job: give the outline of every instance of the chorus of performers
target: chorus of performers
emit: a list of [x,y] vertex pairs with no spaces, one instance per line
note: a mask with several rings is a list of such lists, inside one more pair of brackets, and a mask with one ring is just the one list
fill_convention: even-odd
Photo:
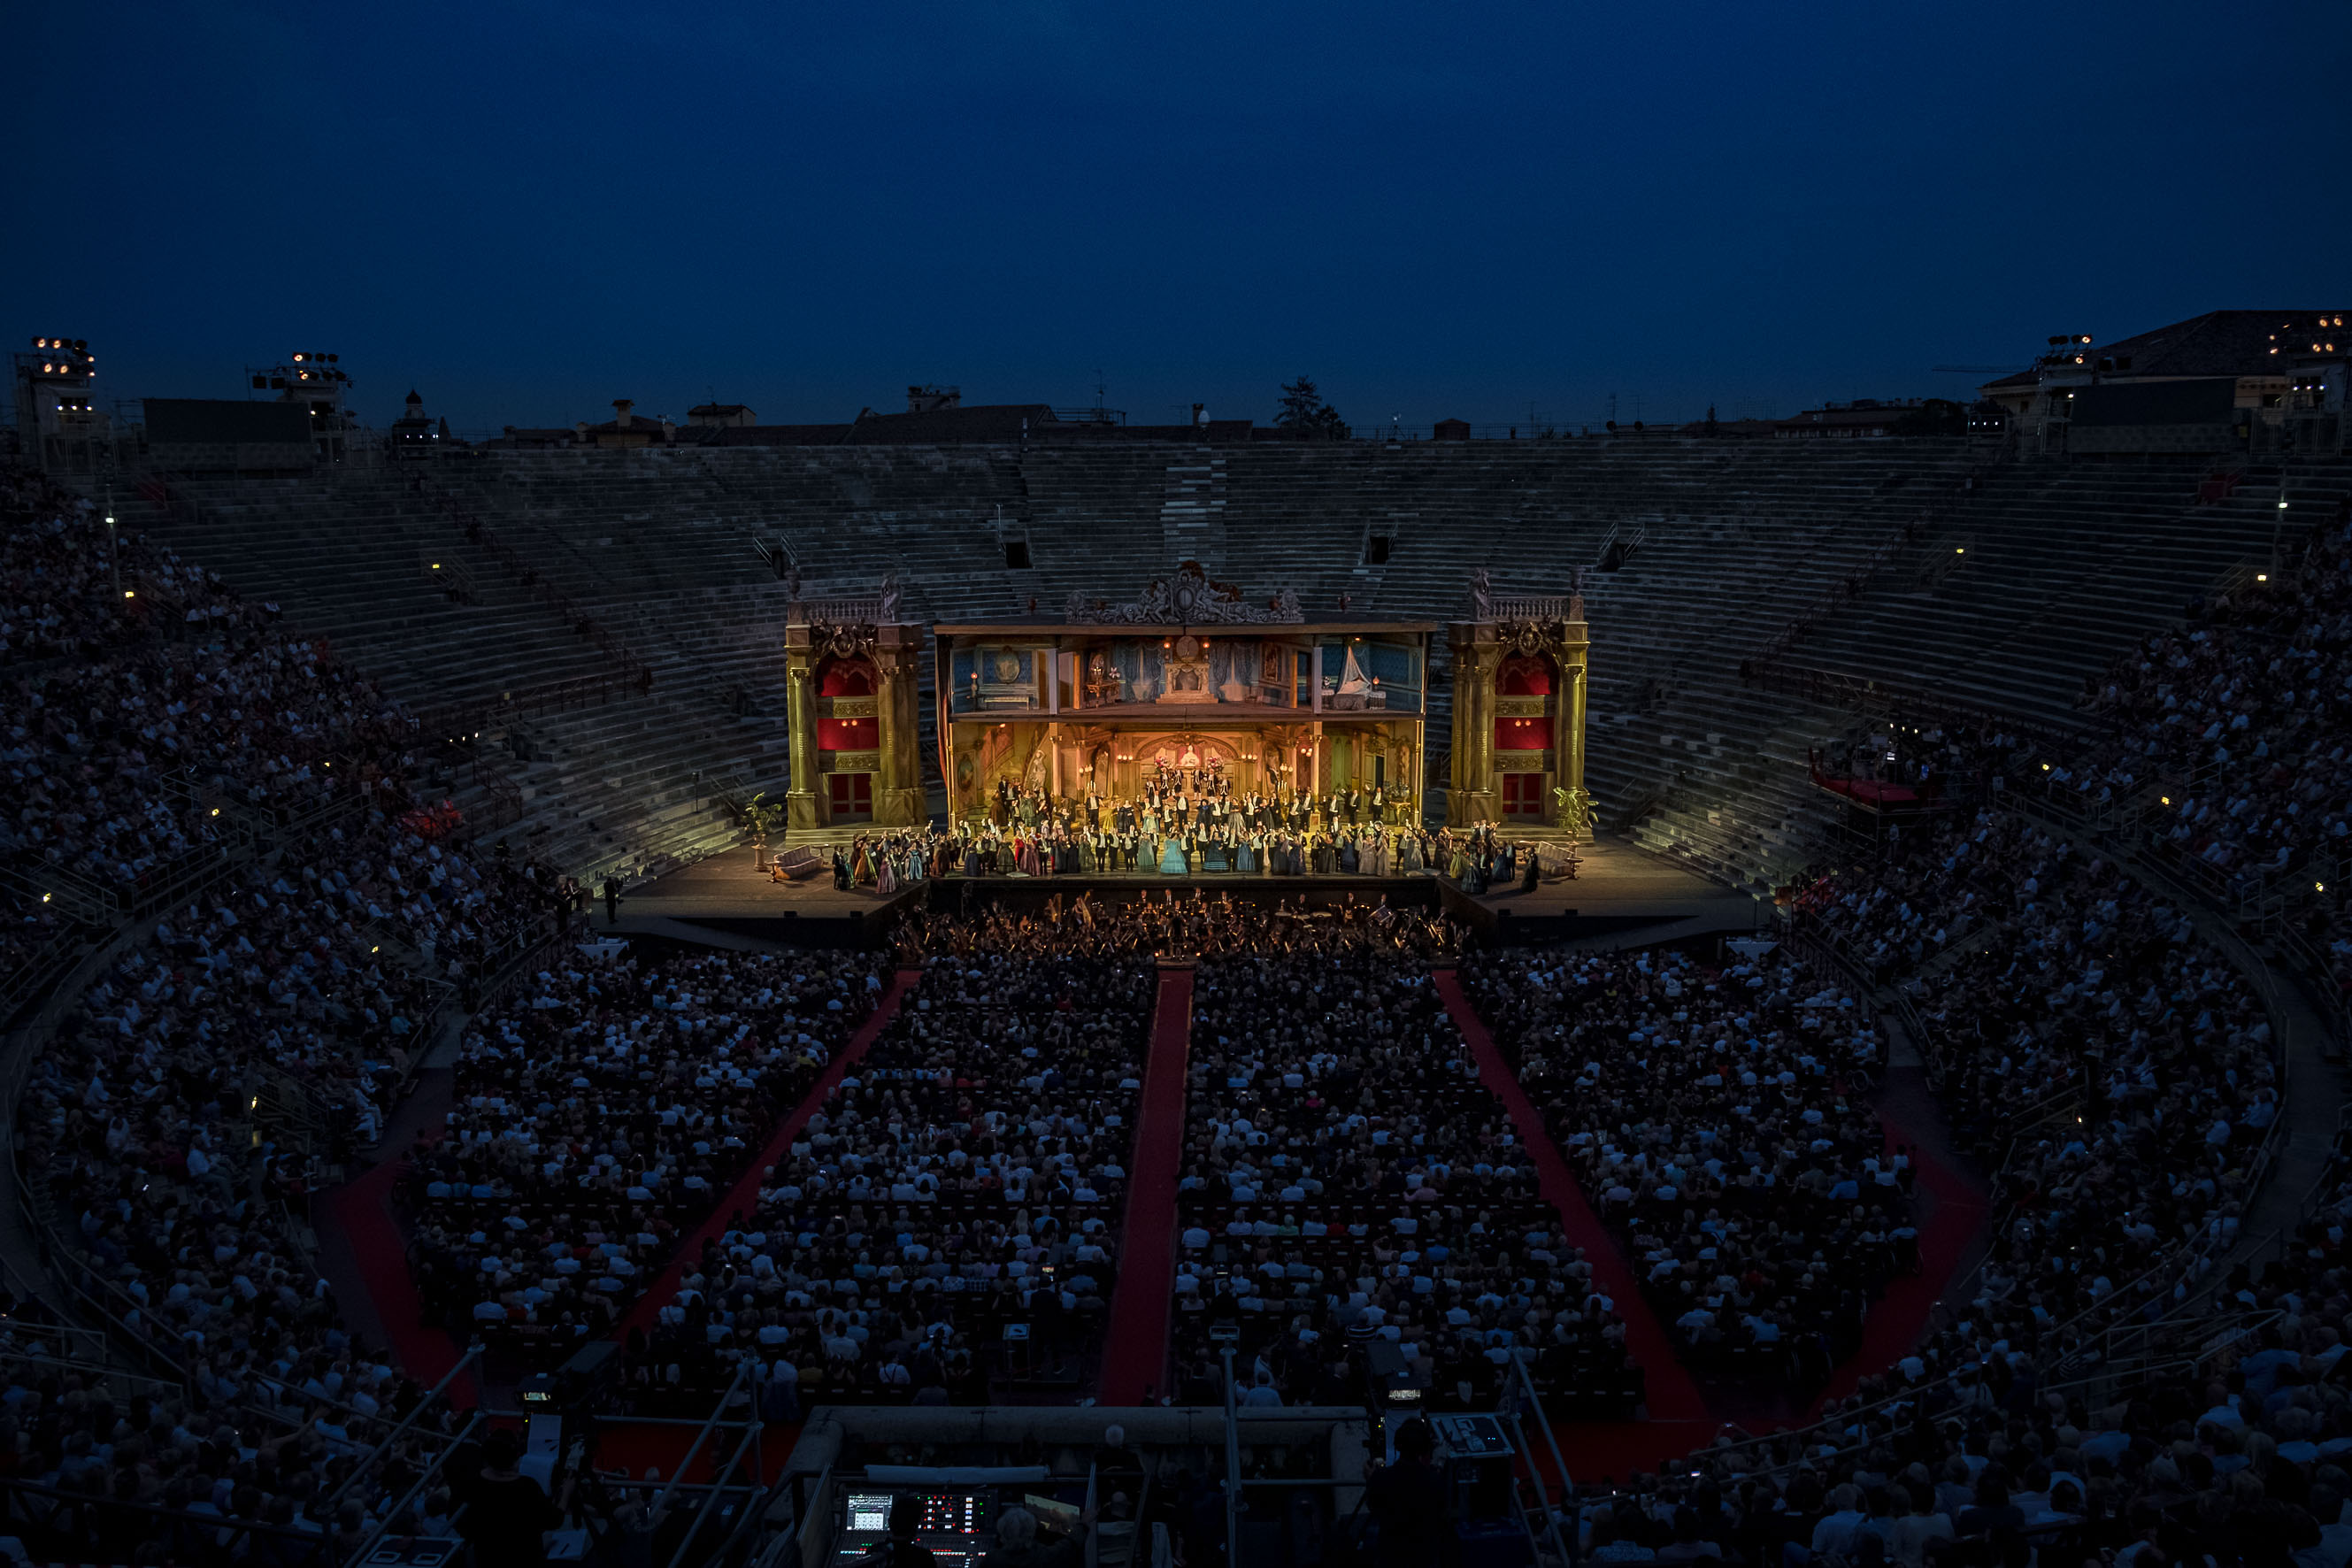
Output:
[[1543,875],[1576,877],[1579,863],[1572,847],[1509,840],[1492,824],[1464,829],[1339,823],[1331,828],[1162,821],[1147,804],[1134,826],[1105,829],[1073,815],[1005,826],[981,819],[947,833],[929,827],[866,833],[833,851],[833,877],[836,889],[870,888],[887,896],[913,882],[936,878],[1041,877],[1108,874],[1440,877],[1474,894],[1515,887],[1530,891]]
[[1129,900],[1103,899],[1090,892],[1066,900],[1058,893],[1026,913],[991,910],[958,916],[916,910],[907,915],[895,938],[901,963],[912,964],[940,958],[998,952],[1050,956],[1158,953],[1337,954],[1360,952],[1391,952],[1423,959],[1459,954],[1466,930],[1437,911],[1392,909],[1385,895],[1368,902],[1350,895],[1339,904],[1309,909],[1280,899],[1272,908],[1194,888],[1187,898],[1169,889]]
[[1149,776],[1138,795],[1123,798],[1092,791],[1081,798],[1064,799],[1004,780],[999,782],[986,815],[989,821],[1001,828],[1056,824],[1108,832],[1145,829],[1147,822],[1167,829],[1229,826],[1237,832],[1287,830],[1297,835],[1318,831],[1336,837],[1343,828],[1376,825],[1403,826],[1420,814],[1411,791],[1377,786],[1314,794],[1238,791],[1214,767],[1186,770],[1163,766]]

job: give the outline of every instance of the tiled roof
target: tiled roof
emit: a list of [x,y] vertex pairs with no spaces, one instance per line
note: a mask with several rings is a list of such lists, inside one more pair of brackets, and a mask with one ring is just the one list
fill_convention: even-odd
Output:
[[2279,370],[2286,355],[2308,344],[2319,310],[2218,310],[2117,341],[2093,345],[2087,352],[2092,367],[2101,360],[2131,361],[2127,372],[2119,366],[2116,374],[2169,376],[2246,375]]

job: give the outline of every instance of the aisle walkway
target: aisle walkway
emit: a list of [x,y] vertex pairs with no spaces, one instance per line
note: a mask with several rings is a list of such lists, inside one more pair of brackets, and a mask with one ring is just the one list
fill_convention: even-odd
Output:
[[1816,1416],[1822,1403],[1852,1394],[1863,1377],[1884,1370],[1912,1351],[1966,1258],[1980,1250],[1990,1194],[1939,1154],[1920,1129],[1933,1129],[1938,1114],[1917,1068],[1893,1068],[1879,1101],[1879,1115],[1890,1146],[1899,1142],[1911,1146],[1916,1168],[1914,1222],[1918,1231],[1919,1272],[1892,1280],[1867,1314],[1858,1352],[1835,1371],[1813,1405]]
[[1704,1428],[1694,1441],[1688,1429],[1675,1435],[1683,1453],[1708,1439],[1714,1424],[1706,1404],[1649,1307],[1614,1241],[1591,1209],[1533,1105],[1464,992],[1455,971],[1444,969],[1434,973],[1436,986],[1479,1068],[1481,1081],[1503,1102],[1537,1169],[1541,1191],[1559,1212],[1569,1243],[1584,1250],[1598,1292],[1609,1298],[1627,1326],[1627,1347],[1645,1373],[1650,1424],[1698,1423]]
[[1102,1363],[1098,1403],[1108,1406],[1135,1405],[1165,1387],[1177,1222],[1177,1186],[1182,1150],[1194,972],[1190,967],[1160,970],[1155,1015],[1140,1100],[1118,1275],[1111,1304],[1111,1324]]
[[[1482,1081],[1503,1100],[1538,1169],[1542,1192],[1559,1208],[1570,1243],[1584,1247],[1598,1286],[1626,1320],[1628,1347],[1647,1373],[1650,1422],[1632,1424],[1564,1423],[1559,1436],[1571,1471],[1584,1478],[1675,1458],[1710,1441],[1724,1412],[1715,1411],[1681,1363],[1611,1237],[1590,1209],[1541,1120],[1450,969],[1436,973],[1436,984],[1480,1068]],[[1915,1345],[1934,1308],[1982,1241],[1988,1200],[1981,1184],[1964,1173],[1943,1135],[1940,1114],[1916,1066],[1893,1070],[1879,1103],[1889,1143],[1909,1143],[1917,1166],[1920,1273],[1893,1281],[1868,1315],[1859,1352],[1838,1368],[1811,1405],[1851,1394],[1863,1377],[1890,1366]]]
[[704,1242],[716,1239],[736,1225],[738,1215],[748,1215],[757,1208],[759,1192],[766,1170],[780,1161],[825,1099],[894,1018],[907,994],[921,980],[921,969],[899,969],[875,1009],[774,1133],[734,1185],[716,1203],[703,1225],[683,1238],[670,1263],[629,1311],[614,1337],[624,1337],[632,1327],[651,1331],[662,1306],[670,1301],[688,1268],[699,1260]]
[[[391,1195],[408,1163],[404,1153],[384,1159],[362,1175],[326,1197],[324,1223],[319,1226],[320,1268],[335,1284],[338,1301],[347,1319],[364,1332],[371,1319],[405,1374],[429,1388],[457,1364],[461,1347],[440,1326],[425,1322],[422,1302],[408,1265],[405,1238],[390,1210]],[[425,1071],[387,1131],[383,1147],[406,1150],[419,1136],[439,1138],[451,1103],[453,1073],[445,1068]],[[470,1408],[479,1401],[474,1378],[469,1373],[452,1382],[448,1394],[454,1408]]]

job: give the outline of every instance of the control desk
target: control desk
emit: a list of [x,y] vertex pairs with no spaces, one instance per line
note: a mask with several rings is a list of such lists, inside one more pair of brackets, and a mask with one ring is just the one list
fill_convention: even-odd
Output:
[[935,1553],[941,1568],[974,1568],[980,1557],[993,1548],[996,1509],[993,1487],[884,1489],[863,1483],[847,1489],[842,1497],[833,1562],[834,1568],[847,1568],[865,1560],[887,1542],[891,1507],[897,1497],[909,1493],[921,1499],[924,1515],[915,1542]]

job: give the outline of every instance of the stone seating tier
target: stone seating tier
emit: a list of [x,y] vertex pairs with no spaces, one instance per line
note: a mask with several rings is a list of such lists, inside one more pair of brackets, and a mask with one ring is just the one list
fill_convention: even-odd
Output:
[[[752,787],[782,789],[782,588],[751,543],[782,541],[811,591],[865,589],[894,569],[913,621],[1056,615],[1071,591],[1126,597],[1183,558],[1256,596],[1295,587],[1309,612],[1449,620],[1466,612],[1466,573],[1482,563],[1511,592],[1562,593],[1611,538],[1641,537],[1620,570],[1590,575],[1585,595],[1594,642],[1588,773],[1607,822],[1654,797],[1642,841],[1747,880],[1799,858],[1824,819],[1801,783],[1805,746],[1843,728],[1843,717],[1739,689],[1738,664],[1798,614],[1879,568],[1786,653],[1789,659],[2043,718],[2064,718],[2084,675],[2241,563],[2265,558],[2276,516],[2274,471],[2253,472],[2228,502],[2196,504],[2202,463],[1995,462],[1990,448],[1961,442],[1595,441],[1240,447],[777,448],[499,453],[436,466],[432,478],[656,673],[643,702],[518,719],[507,750],[534,812],[513,830],[562,832],[629,859],[730,838],[724,816],[689,826],[696,773],[733,773]],[[604,656],[463,534],[404,471],[358,469],[290,479],[177,482],[194,517],[125,512],[255,596],[274,598],[413,702],[477,697],[600,668]],[[466,564],[480,602],[453,602],[419,563],[446,549]],[[2342,465],[2296,466],[2297,494],[2345,489]],[[1429,693],[1432,761],[1447,746],[1449,692]],[[936,754],[928,689],[918,702],[925,757]],[[1008,566],[1005,544],[1018,542],[1032,564]]]

